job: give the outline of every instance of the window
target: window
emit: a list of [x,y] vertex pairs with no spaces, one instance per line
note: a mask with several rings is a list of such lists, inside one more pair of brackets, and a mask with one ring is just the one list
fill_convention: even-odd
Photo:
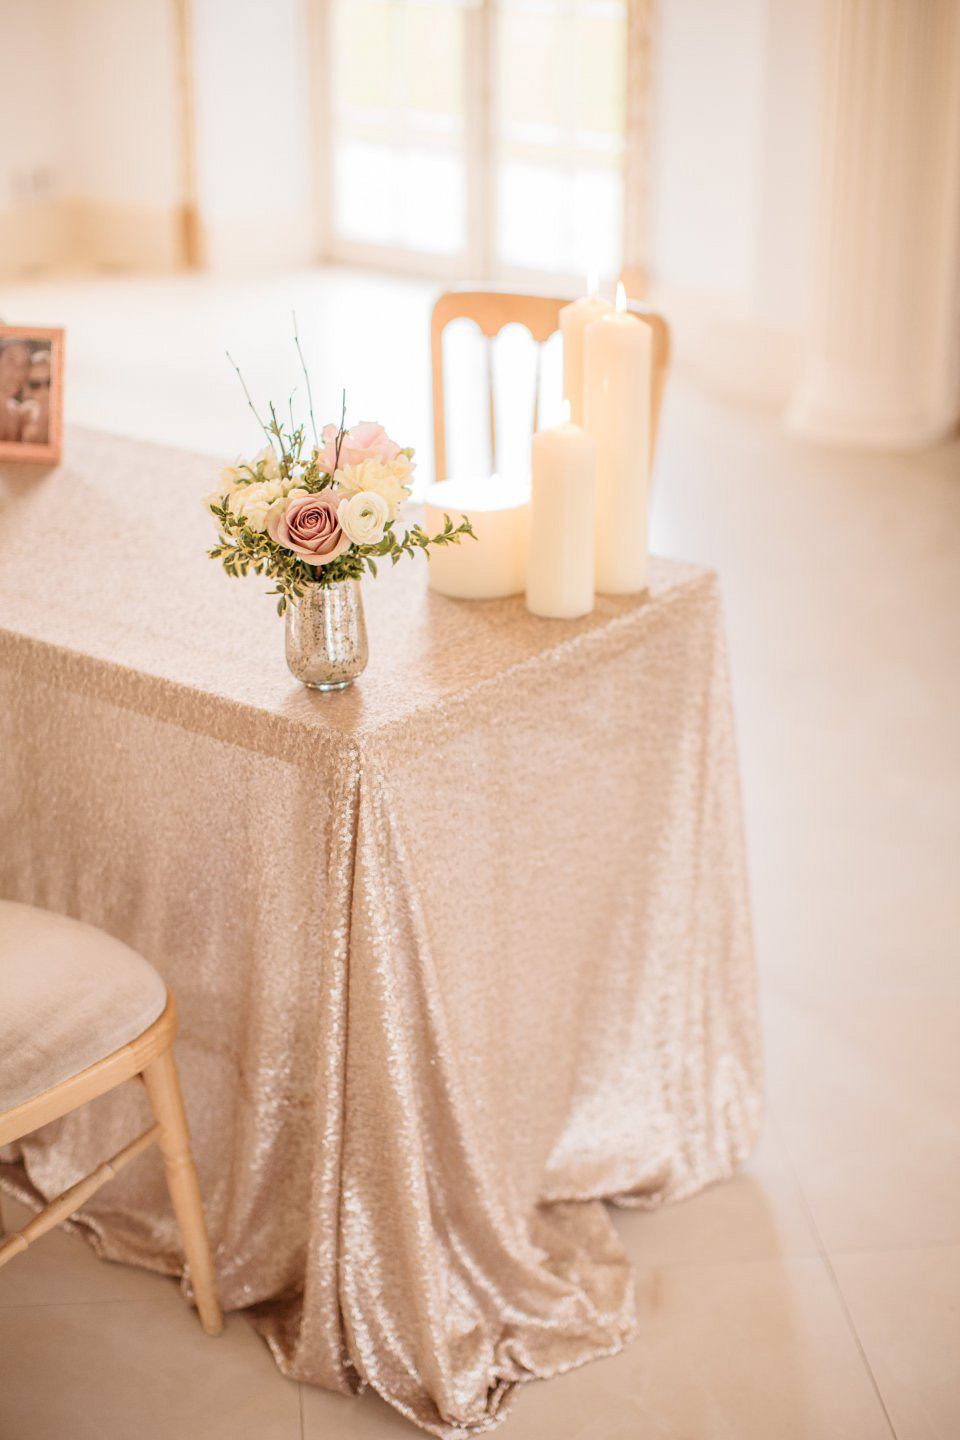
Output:
[[331,5],[326,79],[331,99],[332,191],[331,237],[336,247],[361,252],[388,252],[465,259],[468,248],[467,88],[470,29],[475,7],[467,3],[414,3],[410,0],[336,0]]
[[496,8],[494,144],[495,200],[494,262],[497,269],[541,270],[582,275],[591,267],[608,274],[619,272],[622,256],[624,109],[626,38],[626,3],[565,3],[561,0],[506,0]]
[[317,0],[322,42],[324,201],[328,252],[334,259],[375,261],[433,273],[513,281],[534,276],[581,277],[589,267],[614,276],[623,265],[628,0]]

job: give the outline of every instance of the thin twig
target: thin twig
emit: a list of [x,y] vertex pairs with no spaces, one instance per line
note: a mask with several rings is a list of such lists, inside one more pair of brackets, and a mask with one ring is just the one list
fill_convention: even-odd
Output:
[[309,375],[298,334],[296,314],[295,309],[292,313],[294,332],[294,338],[306,384],[308,400],[308,411],[316,448],[320,449],[319,440],[315,419],[312,398],[312,393]]
[[271,446],[273,449],[273,437],[257,411],[245,381],[239,368],[228,350],[226,352],[227,358],[235,370],[239,379],[249,406],[259,425],[266,435]]
[[334,472],[339,468],[339,459],[341,447],[345,431],[346,399],[346,393],[344,388],[342,394],[342,408],[340,425],[336,440],[335,459]]
[[305,424],[296,425],[293,410],[293,402],[296,392],[296,386],[288,399],[288,407],[290,416],[291,434],[291,443],[295,462],[300,463],[305,435]]
[[282,429],[277,417],[275,406],[271,400],[269,407],[271,418],[271,425],[270,434],[275,437],[279,451],[281,474],[286,478],[289,474],[289,464],[286,445],[284,441]]

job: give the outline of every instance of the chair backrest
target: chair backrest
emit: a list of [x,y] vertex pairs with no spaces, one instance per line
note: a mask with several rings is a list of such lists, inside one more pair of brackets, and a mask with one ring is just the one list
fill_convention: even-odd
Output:
[[[433,306],[431,328],[435,480],[443,480],[446,475],[443,350],[443,331],[453,320],[465,318],[476,323],[487,342],[487,374],[491,456],[495,468],[497,451],[493,377],[492,342],[503,327],[514,322],[524,326],[538,344],[538,382],[539,378],[539,349],[559,328],[559,312],[569,299],[481,289],[444,291]],[[669,356],[669,326],[662,316],[639,303],[629,302],[628,309],[645,320],[653,329],[650,456],[652,466],[655,451],[663,392]],[[535,394],[532,429],[537,429],[537,384]]]

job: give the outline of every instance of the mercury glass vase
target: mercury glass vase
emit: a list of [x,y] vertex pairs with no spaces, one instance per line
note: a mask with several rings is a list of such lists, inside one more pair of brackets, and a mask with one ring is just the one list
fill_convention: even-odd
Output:
[[340,690],[351,684],[365,669],[369,656],[360,582],[346,579],[328,588],[317,584],[309,585],[298,603],[287,606],[285,645],[287,664],[292,674],[307,687],[323,691]]

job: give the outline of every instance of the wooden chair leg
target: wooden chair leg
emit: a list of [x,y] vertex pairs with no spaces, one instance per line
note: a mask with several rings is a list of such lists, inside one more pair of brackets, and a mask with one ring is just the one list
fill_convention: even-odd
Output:
[[191,1274],[201,1324],[207,1334],[216,1335],[222,1330],[222,1314],[217,1294],[216,1281],[198,1182],[191,1152],[186,1120],[172,1048],[165,1051],[142,1071],[154,1116],[161,1128],[159,1143],[163,1155],[166,1177]]

